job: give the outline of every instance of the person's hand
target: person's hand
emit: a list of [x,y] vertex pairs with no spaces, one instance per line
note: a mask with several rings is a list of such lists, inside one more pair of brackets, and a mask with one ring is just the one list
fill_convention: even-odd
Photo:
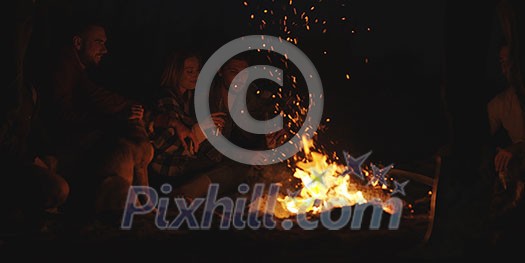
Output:
[[269,149],[273,149],[282,144],[286,138],[285,135],[287,134],[286,130],[282,129],[278,131],[273,133],[267,134],[265,136],[266,141],[266,145]]
[[510,151],[503,149],[502,149],[498,147],[498,152],[495,157],[494,161],[495,167],[496,172],[502,172],[506,170],[507,170],[509,162],[512,159],[513,155]]
[[130,111],[130,115],[128,118],[128,120],[142,120],[144,115],[144,109],[142,105],[140,105],[134,104],[136,105],[132,105]]
[[194,151],[197,152],[199,148],[200,143],[201,143],[206,139],[206,135],[203,132],[203,130],[207,130],[213,128],[217,128],[218,133],[224,127],[225,123],[225,119],[226,113],[222,112],[217,112],[211,114],[205,121],[197,123],[196,122],[192,128],[192,130],[194,137]]
[[217,127],[217,128],[221,129],[225,126],[225,121],[226,113],[222,112],[214,112],[216,113],[211,113],[211,114],[208,119],[206,119],[203,123],[199,123],[199,127],[203,130],[207,130],[208,129]]
[[178,120],[171,120],[168,125],[175,128],[178,138],[181,142],[182,145],[184,149],[184,152],[189,154],[191,156],[195,154],[195,152],[192,147],[189,146],[186,140],[188,138],[190,139],[190,143],[192,143],[195,145],[197,140],[192,132],[192,130]]
[[263,168],[263,166],[267,164],[269,160],[268,161],[269,157],[268,155],[261,152],[257,152],[252,158],[251,160],[250,160],[253,165],[254,168],[258,170],[264,169]]
[[214,112],[216,113],[211,113],[211,114],[207,119],[202,122],[196,123],[193,129],[196,135],[200,138],[205,138],[203,131],[214,128],[216,128],[216,136],[221,131],[225,124],[225,121],[226,113],[222,112]]
[[44,169],[48,171],[50,174],[55,175],[57,174],[58,159],[54,156],[50,155],[45,155],[43,156],[38,156],[34,159],[34,163],[35,165]]

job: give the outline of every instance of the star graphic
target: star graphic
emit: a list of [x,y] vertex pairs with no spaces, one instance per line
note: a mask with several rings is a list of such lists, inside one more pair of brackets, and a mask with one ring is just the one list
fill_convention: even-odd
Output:
[[311,172],[313,176],[312,180],[306,187],[310,186],[311,184],[315,182],[319,182],[321,184],[326,187],[326,185],[323,178],[325,176],[326,172],[327,171],[324,171],[320,173],[315,169],[310,169],[310,173]]
[[381,183],[381,185],[387,185],[387,182],[385,177],[386,175],[390,170],[393,166],[392,164],[385,167],[381,169],[376,166],[372,164],[371,166],[373,173],[373,177],[369,182],[368,184],[371,184],[373,180],[374,181]]
[[357,158],[352,157],[348,152],[344,151],[343,150],[343,155],[346,162],[347,167],[345,171],[343,172],[342,176],[346,175],[347,174],[353,174],[362,180],[364,180],[365,179],[363,174],[362,171],[361,167],[366,160],[372,153],[372,151],[369,152]]
[[407,195],[405,193],[404,187],[408,184],[410,180],[408,180],[404,181],[406,182],[400,183],[396,180],[394,180],[394,189],[391,195],[398,193],[402,194],[403,196]]
[[294,198],[296,198],[298,196],[302,189],[299,189],[293,192],[288,189],[286,189],[287,193],[287,196]]

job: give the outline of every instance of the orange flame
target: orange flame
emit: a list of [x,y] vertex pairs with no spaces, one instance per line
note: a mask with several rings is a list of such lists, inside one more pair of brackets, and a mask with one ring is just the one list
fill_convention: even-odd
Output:
[[[302,152],[305,156],[303,160],[298,161],[294,157],[296,167],[293,176],[300,179],[302,188],[299,192],[291,196],[280,196],[277,200],[283,210],[275,216],[283,218],[302,213],[311,213],[316,214],[336,208],[357,205],[366,203],[373,199],[385,197],[384,189],[385,185],[371,189],[367,189],[357,183],[353,183],[349,174],[342,175],[347,167],[335,162],[331,162],[328,155],[316,151],[313,140],[302,137],[303,148]],[[387,205],[384,205],[383,210],[390,213],[394,210]],[[364,169],[363,172],[367,177],[370,174]]]

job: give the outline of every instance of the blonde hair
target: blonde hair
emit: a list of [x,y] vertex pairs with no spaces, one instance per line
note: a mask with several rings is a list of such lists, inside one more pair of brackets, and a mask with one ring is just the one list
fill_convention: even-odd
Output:
[[180,81],[180,79],[184,69],[184,63],[186,59],[191,58],[197,58],[199,62],[199,67],[202,66],[202,61],[200,55],[195,52],[189,51],[176,51],[169,56],[166,64],[163,70],[160,81],[160,86],[163,88],[178,88]]

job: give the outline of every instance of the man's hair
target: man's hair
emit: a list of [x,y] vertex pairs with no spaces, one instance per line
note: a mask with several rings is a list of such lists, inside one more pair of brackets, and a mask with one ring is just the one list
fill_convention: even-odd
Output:
[[247,62],[248,65],[251,65],[253,61],[251,60],[253,59],[248,52],[242,52],[232,57],[224,63],[222,67],[221,68],[228,64],[232,61],[234,60],[238,60]]
[[71,23],[70,28],[68,35],[71,37],[76,36],[81,36],[87,32],[92,28],[95,27],[99,27],[106,28],[106,26],[104,22],[98,19],[77,19]]

